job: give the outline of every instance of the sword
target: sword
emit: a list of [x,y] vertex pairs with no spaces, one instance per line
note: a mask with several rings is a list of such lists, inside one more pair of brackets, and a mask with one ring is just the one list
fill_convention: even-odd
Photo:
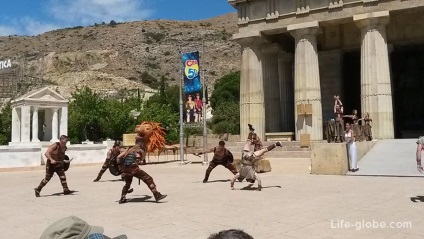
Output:
[[69,160],[63,160],[64,163],[69,163],[75,158],[73,158]]

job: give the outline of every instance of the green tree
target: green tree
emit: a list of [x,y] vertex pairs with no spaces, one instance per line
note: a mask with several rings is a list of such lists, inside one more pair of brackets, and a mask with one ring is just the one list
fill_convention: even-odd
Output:
[[0,145],[4,145],[9,144],[7,143],[11,141],[11,135],[12,113],[12,109],[10,101],[5,104],[5,105],[2,110],[1,108],[0,119]]
[[165,91],[159,90],[163,93],[156,94],[150,97],[147,101],[147,105],[153,104],[155,103],[168,105],[171,107],[172,111],[179,114],[179,85],[169,86],[166,83],[163,87]]
[[107,113],[101,120],[101,128],[105,136],[112,139],[117,140],[122,140],[123,134],[126,133],[134,133],[135,125],[137,124],[137,120],[130,116],[131,110],[136,110],[140,107],[137,106],[137,98],[129,98],[121,101],[114,99],[109,99],[105,101],[105,112]]
[[96,93],[87,87],[83,87],[76,90],[72,95],[73,100],[69,104],[69,132],[70,138],[72,143],[80,142],[86,140],[98,141],[105,137],[104,133],[101,128],[101,119],[107,115],[106,108],[105,100]]
[[214,133],[219,134],[229,133],[234,134],[238,134],[240,131],[240,108],[238,102],[225,102],[216,107],[216,109],[212,111],[213,116],[212,121],[212,129]]
[[216,81],[214,87],[214,92],[213,90],[212,95],[210,98],[210,102],[212,109],[216,109],[218,105],[222,104],[224,102],[239,102],[240,96],[240,72],[235,72],[226,75]]
[[235,134],[239,134],[240,125],[239,121],[240,115],[239,101],[240,97],[240,72],[235,72],[224,76],[218,80],[216,82],[214,86],[214,91],[213,91],[209,101],[213,110],[212,111],[213,117],[211,123],[211,127],[213,132],[217,134],[230,133]]

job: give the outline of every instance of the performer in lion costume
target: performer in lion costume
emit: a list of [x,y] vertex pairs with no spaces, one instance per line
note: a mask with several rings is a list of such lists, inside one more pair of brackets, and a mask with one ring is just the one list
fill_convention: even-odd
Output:
[[136,126],[135,131],[137,135],[136,137],[138,138],[142,138],[145,144],[145,145],[147,152],[154,152],[163,148],[164,148],[165,144],[165,133],[164,128],[160,127],[160,123],[145,121],[138,125]]

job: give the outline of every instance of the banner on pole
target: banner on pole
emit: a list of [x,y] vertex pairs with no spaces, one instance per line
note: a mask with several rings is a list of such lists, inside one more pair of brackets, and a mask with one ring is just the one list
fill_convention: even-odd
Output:
[[202,122],[202,86],[199,71],[200,73],[199,58],[199,51],[182,54],[183,66],[184,93],[185,104],[184,105],[185,110],[184,121],[188,123],[198,123]]

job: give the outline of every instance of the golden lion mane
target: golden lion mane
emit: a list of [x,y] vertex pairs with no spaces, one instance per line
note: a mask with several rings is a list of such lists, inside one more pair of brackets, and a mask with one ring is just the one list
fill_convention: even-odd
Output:
[[[160,123],[145,121],[138,125],[137,124],[136,130],[135,130],[138,135],[139,136],[143,138],[145,143],[147,147],[147,151],[150,152],[154,152],[163,148],[164,148],[165,144],[165,135],[164,128],[161,127]],[[143,127],[149,125],[151,129],[151,132],[147,132],[145,135],[141,136],[140,133]]]

